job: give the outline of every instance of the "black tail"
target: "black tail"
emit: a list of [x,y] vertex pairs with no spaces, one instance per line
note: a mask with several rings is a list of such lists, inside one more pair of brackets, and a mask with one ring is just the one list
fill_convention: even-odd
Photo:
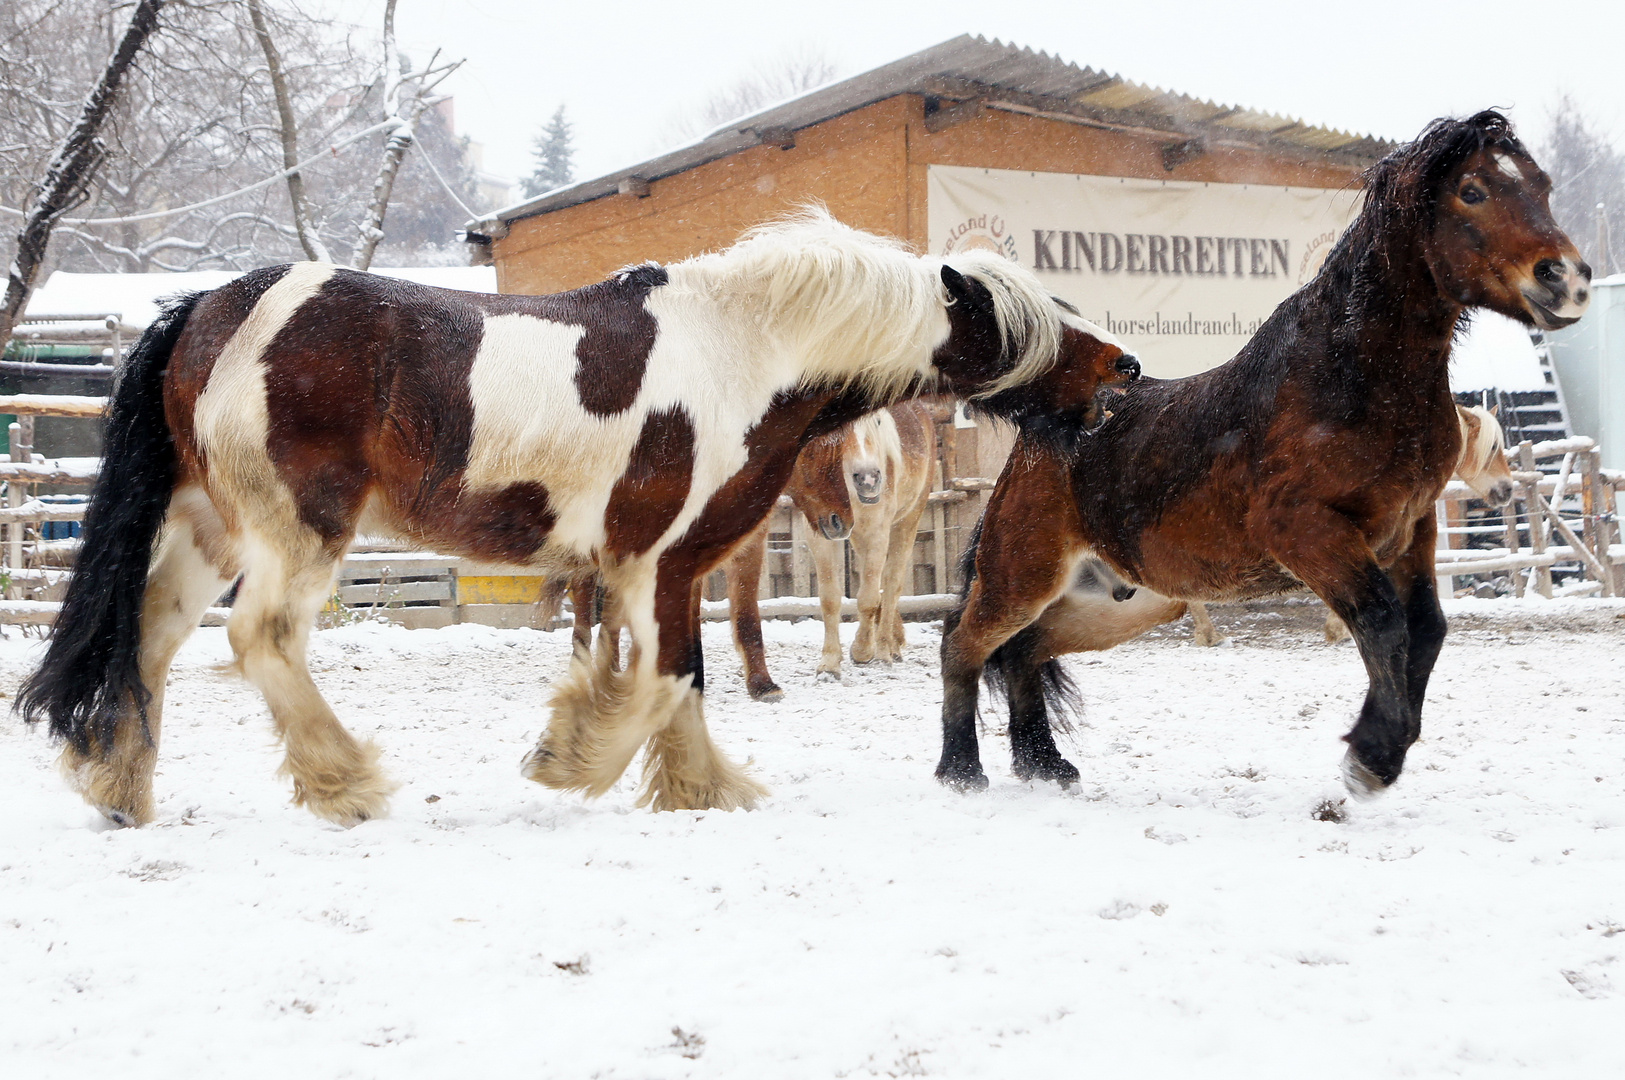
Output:
[[133,703],[145,729],[150,693],[140,680],[140,615],[154,543],[165,518],[177,475],[177,455],[165,417],[163,383],[170,355],[201,293],[172,297],[131,350],[117,376],[107,417],[101,469],[86,513],[82,544],[43,662],[22,686],[14,706],[29,724],[48,719],[52,736],[69,741],[81,754],[104,753],[111,748],[118,722]]
[[[1012,675],[1034,667],[1034,655],[1041,633],[1037,625],[1030,625],[1005,642],[984,663],[983,680],[990,693],[1007,700]],[[1076,684],[1056,657],[1037,666],[1039,685],[1051,727],[1066,732],[1073,731],[1072,716],[1081,714],[1082,698]]]
[[[991,695],[1007,701],[1011,673],[1031,665],[1040,632],[1036,626],[1028,626],[1008,640],[990,655],[983,667],[982,678]],[[1039,666],[1040,687],[1051,725],[1059,730],[1070,732],[1073,728],[1070,716],[1082,714],[1082,698],[1077,686],[1055,657]],[[945,615],[942,633],[944,640],[959,623],[964,601],[976,577],[975,564],[982,523],[980,519],[974,527],[961,559],[960,569],[964,585],[960,607]]]

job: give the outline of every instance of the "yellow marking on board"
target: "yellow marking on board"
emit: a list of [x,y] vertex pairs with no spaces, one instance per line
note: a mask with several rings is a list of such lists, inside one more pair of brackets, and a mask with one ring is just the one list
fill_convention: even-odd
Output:
[[458,594],[460,604],[520,604],[535,603],[541,599],[544,578],[540,576],[458,576]]

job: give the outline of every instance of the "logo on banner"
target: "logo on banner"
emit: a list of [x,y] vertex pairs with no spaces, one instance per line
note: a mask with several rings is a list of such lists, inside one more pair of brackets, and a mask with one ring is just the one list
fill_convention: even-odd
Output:
[[1005,219],[993,214],[982,214],[965,219],[951,228],[946,242],[940,254],[946,256],[972,250],[987,250],[996,252],[1013,261],[1020,262],[1015,239]]
[[1297,284],[1301,286],[1314,278],[1319,272],[1336,241],[1341,235],[1340,231],[1333,230],[1321,233],[1308,242],[1300,262]]

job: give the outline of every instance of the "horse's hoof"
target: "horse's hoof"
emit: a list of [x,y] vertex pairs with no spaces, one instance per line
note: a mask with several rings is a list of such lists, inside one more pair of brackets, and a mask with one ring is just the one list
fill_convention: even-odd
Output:
[[109,821],[122,828],[132,828],[139,827],[142,823],[137,816],[124,810],[107,805],[97,804],[94,808]]
[[840,671],[821,670],[816,674],[816,682],[821,683],[838,683],[842,681]]
[[984,792],[989,786],[988,778],[978,763],[971,769],[939,766],[935,776],[945,787],[962,794]]
[[520,763],[520,773],[524,778],[538,782],[543,782],[541,778],[544,772],[555,756],[544,744],[538,744],[523,756]]
[[775,684],[769,683],[766,687],[750,688],[750,696],[758,702],[771,703],[780,701],[784,695],[784,690]]
[[1368,801],[1375,798],[1384,792],[1389,785],[1357,758],[1352,747],[1346,753],[1341,764],[1341,775],[1346,788],[1353,797],[1361,801]]
[[1034,780],[1054,782],[1064,789],[1070,788],[1080,780],[1079,770],[1065,758],[1057,756],[1014,762],[1013,767],[1016,776],[1024,782]]

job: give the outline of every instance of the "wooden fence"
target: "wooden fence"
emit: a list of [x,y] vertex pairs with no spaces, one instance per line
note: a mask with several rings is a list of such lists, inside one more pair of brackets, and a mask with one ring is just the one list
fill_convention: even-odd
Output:
[[[1545,597],[1586,593],[1625,597],[1625,553],[1614,508],[1625,473],[1602,469],[1594,440],[1581,437],[1520,446],[1507,451],[1518,492],[1512,504],[1498,512],[1473,504],[1470,490],[1452,481],[1438,504],[1440,535],[1437,563],[1442,595],[1453,596],[1457,580],[1506,575],[1518,596],[1530,590]],[[41,523],[82,520],[85,506],[47,503],[36,496],[40,486],[85,487],[94,481],[96,461],[85,459],[42,460],[32,453],[32,419],[39,415],[95,418],[103,411],[106,399],[39,395],[0,396],[0,413],[13,413],[10,461],[0,462],[6,497],[0,513],[0,564],[7,582],[0,623],[47,624],[53,619],[77,541],[40,540]],[[419,628],[473,622],[504,626],[538,626],[542,578],[523,568],[497,566],[423,552],[408,552],[383,544],[353,553],[342,566],[334,610],[361,611]],[[957,476],[956,429],[950,411],[939,416],[936,482],[915,540],[910,594],[900,605],[906,614],[931,617],[951,608],[961,586],[958,564],[994,480],[986,477]],[[782,497],[770,525],[769,548],[758,589],[764,617],[816,616],[816,580],[805,518]],[[725,582],[718,573],[706,581],[705,617],[726,619]],[[855,591],[849,544],[843,572],[848,597]],[[219,622],[226,612],[212,609],[205,622]],[[1554,474],[1540,471],[1541,462],[1557,462]]]

